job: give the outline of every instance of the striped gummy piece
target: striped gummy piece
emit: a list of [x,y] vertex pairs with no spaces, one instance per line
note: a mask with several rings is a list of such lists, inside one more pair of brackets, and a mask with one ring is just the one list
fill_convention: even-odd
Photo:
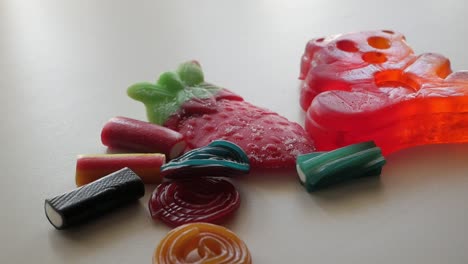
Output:
[[223,140],[216,140],[204,147],[198,148],[190,151],[177,158],[172,160],[161,167],[161,176],[164,178],[182,178],[200,176],[228,176],[240,174],[247,174],[250,170],[250,164],[246,153],[238,146],[231,142]]
[[296,162],[296,166],[300,181],[305,187],[308,192],[319,190],[333,185],[338,183],[368,176],[376,176],[381,174],[381,170],[385,163],[385,159],[382,155],[381,149],[375,145],[374,141],[368,141],[351,145],[327,152],[315,152],[298,156]]

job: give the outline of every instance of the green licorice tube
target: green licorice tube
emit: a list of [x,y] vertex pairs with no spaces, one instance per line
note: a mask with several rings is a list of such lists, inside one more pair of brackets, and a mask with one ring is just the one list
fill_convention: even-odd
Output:
[[328,152],[322,151],[318,152],[314,152],[300,155],[298,155],[296,159],[296,163],[301,163],[305,162],[305,161],[315,157],[323,154]]
[[[362,150],[368,149],[376,146],[374,142],[369,141],[367,142],[359,143],[340,148],[332,151],[327,152],[321,155],[316,156],[299,163],[301,170],[304,174],[309,175],[310,173],[309,171],[314,169],[318,166],[320,166],[324,164],[351,154],[358,152]],[[314,154],[306,154],[307,155],[311,156]]]
[[354,174],[356,170],[361,168],[363,164],[365,164],[377,158],[381,155],[380,148],[373,148],[364,150],[327,162],[322,163],[309,169],[308,174],[315,175],[313,178],[309,178],[309,182],[312,184],[316,183],[325,179],[327,175],[333,175],[339,173],[350,173]]
[[309,192],[320,189],[338,182],[369,176],[379,175],[382,167],[385,163],[385,160],[381,153],[380,148],[376,147],[375,142],[369,141],[348,146],[329,152],[315,152],[298,156],[297,161],[297,170],[301,181]]
[[342,182],[349,180],[372,176],[376,176],[381,174],[382,167],[385,163],[385,159],[381,156],[360,167],[353,170],[347,170],[339,171],[334,174],[329,174],[326,178],[322,178],[322,180],[318,182],[313,185],[308,186],[310,191],[312,191],[327,187],[337,183]]

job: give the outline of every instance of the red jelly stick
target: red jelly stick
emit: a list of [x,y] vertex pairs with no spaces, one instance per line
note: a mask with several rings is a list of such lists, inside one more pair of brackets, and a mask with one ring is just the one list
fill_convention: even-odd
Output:
[[175,131],[162,126],[142,121],[124,117],[114,117],[107,122],[103,128],[101,134],[101,139],[103,144],[111,148],[123,149],[137,152],[162,153],[166,155],[168,159],[172,159],[182,154],[186,146],[186,143],[183,135]]
[[141,178],[144,183],[149,184],[159,183],[161,181],[160,172],[160,168],[165,162],[165,155],[160,153],[152,154],[142,154],[140,153],[136,154],[108,154],[86,155],[80,155],[77,160],[76,167],[76,185],[79,186],[92,182],[120,169],[127,167],[136,173]]
[[170,226],[178,226],[183,224],[197,222],[220,223],[235,212],[240,207],[240,196],[236,188],[227,180],[215,178],[200,178],[198,179],[189,179],[177,180],[160,184],[154,191],[149,202],[149,208],[152,218],[155,220],[159,219]]

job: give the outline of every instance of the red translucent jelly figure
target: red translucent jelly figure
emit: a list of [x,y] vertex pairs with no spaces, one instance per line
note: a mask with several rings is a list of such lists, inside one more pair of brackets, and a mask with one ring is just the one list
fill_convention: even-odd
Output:
[[441,55],[433,53],[414,54],[413,50],[408,46],[402,34],[387,30],[344,34],[309,41],[302,58],[300,79],[303,80],[301,90],[301,107],[307,111],[305,125],[307,132],[314,138],[317,150],[330,150],[354,143],[372,140],[387,154],[410,146],[438,143],[468,142],[468,71],[452,72],[449,60]]

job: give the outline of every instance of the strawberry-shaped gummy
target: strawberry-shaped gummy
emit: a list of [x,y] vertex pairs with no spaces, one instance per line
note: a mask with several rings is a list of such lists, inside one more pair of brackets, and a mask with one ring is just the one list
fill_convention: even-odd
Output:
[[305,125],[307,131],[314,139],[318,150],[329,150],[355,143],[373,139],[386,155],[403,148],[419,145],[438,143],[468,142],[468,71],[452,72],[449,60],[441,55],[433,53],[414,54],[402,34],[387,30],[343,34],[309,41],[302,57],[300,80],[302,78],[301,99],[301,107],[307,112]]
[[128,89],[128,96],[145,104],[149,121],[164,126],[182,133],[185,137],[187,142],[187,150],[203,147],[215,140],[220,139],[233,142],[245,151],[253,168],[295,168],[295,158],[300,154],[308,153],[314,150],[313,143],[305,131],[299,124],[292,122],[272,111],[255,106],[247,102],[240,96],[224,88],[205,82],[202,70],[198,62],[191,61],[181,65],[176,71],[163,73],[155,84],[151,83],[139,83],[132,86]]

